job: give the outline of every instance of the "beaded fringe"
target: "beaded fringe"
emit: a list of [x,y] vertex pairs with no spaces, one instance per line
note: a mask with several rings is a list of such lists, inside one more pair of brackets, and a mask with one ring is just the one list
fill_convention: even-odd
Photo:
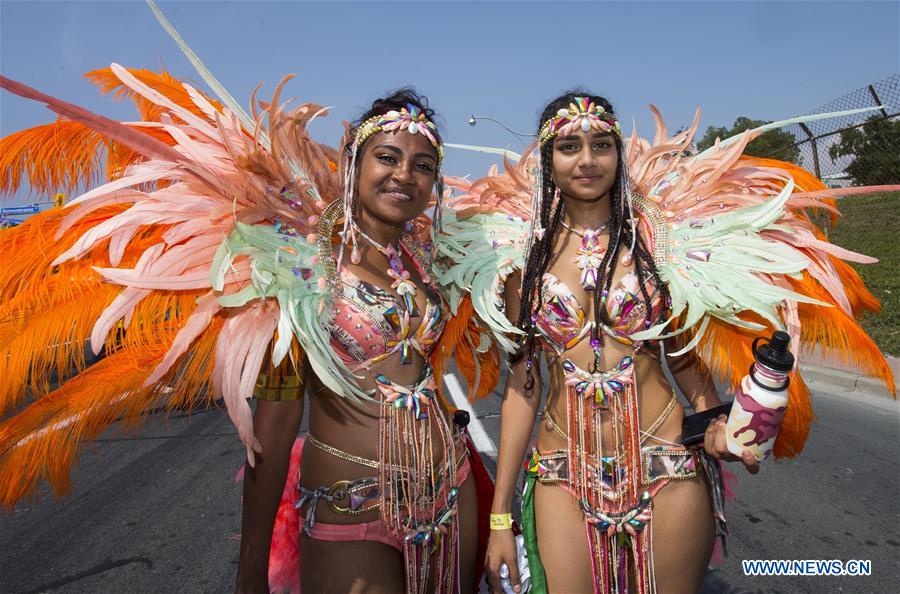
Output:
[[[622,382],[622,390],[609,398],[609,407],[596,406],[593,398],[577,393],[574,385],[568,385],[566,393],[567,413],[568,457],[567,461],[571,487],[585,513],[587,538],[590,551],[595,592],[603,594],[654,594],[656,590],[652,559],[651,504],[640,488],[641,473],[640,425],[634,369],[632,365],[628,380]],[[615,516],[634,511],[642,526],[636,530],[601,522],[598,515]],[[612,443],[608,451],[613,463],[607,466],[601,456],[603,451],[602,418],[607,412],[611,417]],[[602,476],[608,469],[613,491],[605,496],[602,490]]]
[[[455,507],[455,493],[452,498],[445,496],[455,484],[457,464],[455,448],[450,429],[440,412],[429,407],[425,417],[417,419],[412,409],[382,404],[379,422],[379,476],[382,520],[389,529],[402,539],[406,581],[405,594],[426,594],[430,580],[435,594],[454,594],[459,591],[458,558],[458,524]],[[435,429],[439,437],[440,460],[435,458],[432,435]],[[408,467],[412,472],[391,472],[390,468]]]

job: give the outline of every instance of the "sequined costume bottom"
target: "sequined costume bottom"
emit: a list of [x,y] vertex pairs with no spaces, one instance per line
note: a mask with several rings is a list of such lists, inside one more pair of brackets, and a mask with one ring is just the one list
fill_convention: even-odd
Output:
[[[522,521],[534,593],[547,592],[547,584],[537,545],[533,492],[537,483],[560,486],[574,497],[583,515],[590,558],[594,591],[603,594],[654,594],[657,590],[652,558],[652,532],[653,498],[671,481],[696,479],[702,467],[710,483],[718,533],[724,533],[723,497],[718,462],[705,457],[701,450],[691,449],[653,437],[677,404],[674,394],[659,417],[645,431],[640,428],[634,358],[628,356],[611,370],[591,373],[581,370],[569,360],[564,361],[566,418],[561,427],[545,412],[546,423],[568,444],[565,449],[533,452],[526,464],[526,476],[522,504]],[[604,437],[602,420],[608,416],[612,430],[610,436]],[[650,439],[663,442],[667,445],[648,445]]]

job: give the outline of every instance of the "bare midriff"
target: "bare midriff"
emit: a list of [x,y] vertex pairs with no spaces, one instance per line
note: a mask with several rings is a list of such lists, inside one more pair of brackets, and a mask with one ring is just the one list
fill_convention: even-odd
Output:
[[[314,376],[309,384],[309,432],[323,442],[346,453],[370,460],[378,460],[379,407],[385,406],[377,402],[365,402],[358,405],[336,395],[322,385]],[[303,452],[300,474],[302,484],[309,488],[331,485],[339,481],[378,476],[377,469],[346,460],[306,444]],[[360,372],[359,385],[366,390],[374,390],[375,384],[372,378],[377,371],[399,384],[411,385],[416,382],[426,362],[419,353],[413,353],[408,364],[400,364],[399,356],[393,356],[372,366],[372,370]],[[317,512],[317,521],[339,524],[351,524],[375,520],[378,516],[377,510],[355,516],[334,512],[328,505],[320,505]],[[443,463],[438,430],[433,426],[431,433],[431,451],[436,467]],[[435,401],[428,409],[429,414],[440,414],[453,431],[451,416]],[[466,454],[464,448],[456,448],[457,461]]]
[[[672,397],[672,390],[658,360],[649,354],[640,350],[634,356],[636,369],[635,375],[641,431],[649,429],[664,411]],[[586,340],[560,357],[550,352],[547,358],[549,375],[548,382],[548,398],[546,407],[555,422],[565,430],[566,410],[564,372],[561,366],[562,358],[568,358],[577,364],[584,364],[584,368],[589,368],[594,356]],[[681,404],[677,404],[653,435],[668,442],[681,442],[684,410]],[[540,424],[537,439],[537,446],[540,451],[546,451],[566,448],[567,444],[545,418]],[[632,347],[609,341],[604,351],[606,368],[614,367],[622,358],[632,353]],[[603,443],[612,443],[613,431],[609,414],[601,414],[602,439]],[[607,455],[611,452],[604,451],[598,454]]]
[[[627,356],[634,356],[635,380],[634,398],[637,398],[641,430],[646,432],[666,408],[672,397],[672,389],[657,358],[645,346],[635,350],[635,344],[623,337],[615,339],[607,335],[603,337],[596,371],[604,371],[614,368]],[[569,358],[579,369],[592,371],[595,354],[589,340],[585,338],[558,354],[552,346],[541,341],[548,365],[549,377],[543,379],[548,385],[548,397],[545,409],[564,430],[566,423],[566,387],[562,362]],[[561,240],[560,250],[551,261],[547,271],[570,289],[580,305],[586,322],[594,319],[594,293],[581,288],[578,270],[571,263],[575,246],[570,238]],[[679,403],[653,435],[669,442],[680,442],[684,409]],[[567,444],[544,419],[539,429],[537,447],[542,451],[567,448]],[[600,413],[603,444],[612,444],[613,431],[609,414]],[[616,268],[611,285],[616,288],[625,276],[634,272],[633,264],[620,263]],[[594,452],[607,456],[610,452]]]

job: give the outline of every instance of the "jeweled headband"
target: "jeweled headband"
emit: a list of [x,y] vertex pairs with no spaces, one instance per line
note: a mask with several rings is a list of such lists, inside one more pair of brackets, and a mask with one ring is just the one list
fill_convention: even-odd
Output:
[[442,160],[444,152],[443,145],[437,135],[435,124],[426,118],[425,114],[415,105],[409,104],[399,110],[391,110],[381,115],[375,116],[367,120],[360,125],[355,138],[353,149],[357,150],[374,134],[381,131],[389,132],[396,130],[406,131],[412,134],[420,133],[428,139],[438,154],[438,163]]
[[543,145],[558,135],[566,136],[579,129],[586,132],[591,130],[615,133],[621,138],[621,131],[619,123],[614,114],[605,110],[604,106],[596,105],[587,98],[581,97],[575,97],[574,102],[569,104],[568,108],[560,109],[557,114],[546,121],[541,128],[539,135],[540,144]]

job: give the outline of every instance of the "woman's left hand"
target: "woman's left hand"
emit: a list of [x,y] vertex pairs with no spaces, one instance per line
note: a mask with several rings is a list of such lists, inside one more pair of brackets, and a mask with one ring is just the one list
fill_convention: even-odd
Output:
[[728,461],[735,461],[740,460],[751,474],[757,474],[759,471],[759,463],[753,453],[749,449],[744,449],[740,457],[736,456],[729,451],[727,447],[727,439],[725,430],[727,419],[727,415],[720,415],[710,423],[705,431],[704,446],[705,451],[717,459]]

